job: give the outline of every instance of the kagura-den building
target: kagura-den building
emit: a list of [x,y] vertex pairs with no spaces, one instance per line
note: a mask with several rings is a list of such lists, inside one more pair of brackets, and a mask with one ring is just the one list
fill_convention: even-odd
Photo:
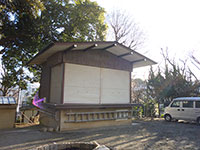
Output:
[[50,44],[36,55],[29,63],[29,65],[40,65],[42,68],[42,72],[40,84],[40,98],[47,98],[40,111],[40,123],[45,126],[54,128],[60,131],[95,127],[119,125],[124,124],[131,124],[131,109],[133,105],[131,102],[131,71],[136,68],[155,64],[155,62],[144,56],[116,42],[64,42],[62,43],[59,42]]

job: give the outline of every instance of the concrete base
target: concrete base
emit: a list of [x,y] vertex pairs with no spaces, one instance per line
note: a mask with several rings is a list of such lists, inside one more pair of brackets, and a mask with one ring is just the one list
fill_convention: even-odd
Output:
[[84,109],[86,108],[80,109],[69,109],[57,110],[54,116],[50,116],[50,115],[44,113],[40,113],[40,124],[50,128],[54,128],[54,131],[62,131],[77,130],[81,129],[94,128],[108,126],[123,125],[130,124],[131,126],[131,114],[129,111],[127,118],[121,119],[110,119],[109,121],[109,118],[105,120],[92,121],[76,122],[67,122],[68,118],[66,114],[69,113],[92,112],[106,112],[113,111],[128,110],[130,110],[126,108],[122,109],[123,108],[118,109],[114,108],[94,109]]

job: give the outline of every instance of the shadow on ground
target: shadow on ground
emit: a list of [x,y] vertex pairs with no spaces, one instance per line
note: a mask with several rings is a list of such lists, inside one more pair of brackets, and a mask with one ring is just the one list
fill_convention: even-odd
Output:
[[75,131],[69,131],[64,133],[46,132],[42,132],[38,129],[41,128],[38,126],[26,128],[9,130],[4,131],[0,131],[0,150],[21,149],[27,149],[32,148],[36,146],[54,142],[85,142],[96,141],[101,144],[118,149],[122,149],[126,150],[131,149],[143,150],[156,149],[193,149],[191,150],[199,149],[200,145],[200,138],[199,140],[200,132],[200,127],[195,124],[191,123],[171,122],[169,123],[162,120],[152,121],[138,121],[132,125],[122,126],[118,126],[102,128],[91,129]]

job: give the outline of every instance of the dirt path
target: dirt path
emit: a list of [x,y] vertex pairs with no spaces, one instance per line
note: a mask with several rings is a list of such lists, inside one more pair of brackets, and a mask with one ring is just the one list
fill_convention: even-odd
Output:
[[122,126],[92,129],[81,131],[72,131],[64,133],[45,132],[41,132],[38,127],[25,128],[21,129],[17,129],[4,131],[0,131],[0,150],[21,149],[28,149],[35,146],[43,144],[55,142],[72,141],[83,142],[96,141],[101,144],[104,144],[111,147],[118,149],[131,150],[135,149],[136,150],[173,150],[178,149],[187,150],[195,150],[200,149],[200,127],[195,124],[189,123],[178,123],[174,122],[168,123],[162,120],[152,121],[135,121],[133,125],[127,126]]

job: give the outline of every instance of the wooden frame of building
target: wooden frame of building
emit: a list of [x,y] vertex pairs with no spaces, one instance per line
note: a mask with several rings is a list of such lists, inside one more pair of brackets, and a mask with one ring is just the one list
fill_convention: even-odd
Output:
[[43,109],[40,109],[41,113],[41,124],[51,127],[61,131],[68,130],[103,126],[110,125],[114,125],[131,123],[131,73],[133,68],[156,64],[155,62],[144,56],[116,42],[72,42],[58,43],[60,42],[50,44],[36,55],[29,63],[29,65],[37,64],[42,66],[42,72],[40,84],[40,97],[46,97],[46,101],[43,105]]

